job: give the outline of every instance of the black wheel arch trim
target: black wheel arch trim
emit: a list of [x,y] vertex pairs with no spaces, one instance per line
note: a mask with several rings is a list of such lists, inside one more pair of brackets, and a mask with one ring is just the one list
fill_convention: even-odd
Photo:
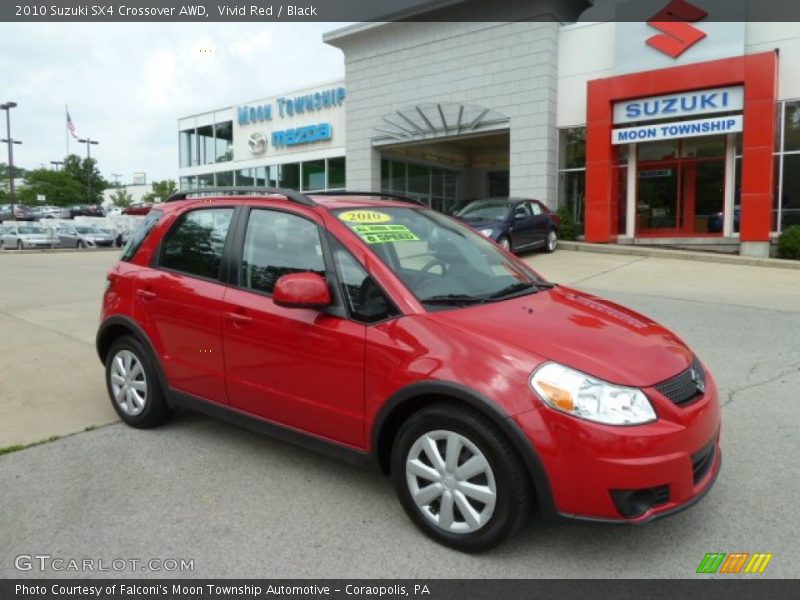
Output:
[[507,437],[521,457],[534,485],[539,508],[542,515],[547,518],[557,517],[558,513],[555,507],[549,482],[545,469],[535,450],[513,418],[493,401],[472,389],[457,383],[442,381],[421,381],[409,385],[394,393],[379,411],[374,421],[370,438],[373,457],[380,469],[380,443],[381,435],[389,417],[404,404],[426,396],[445,396],[461,401],[486,415]]
[[167,393],[170,389],[160,361],[155,353],[153,345],[149,337],[139,325],[134,321],[126,316],[116,315],[105,320],[100,326],[96,335],[95,346],[101,363],[105,365],[105,356],[103,355],[101,342],[104,342],[104,334],[112,327],[122,327],[129,330],[133,335],[143,346],[148,354],[148,356],[155,369],[161,388],[165,393],[168,404],[172,407],[171,395]]

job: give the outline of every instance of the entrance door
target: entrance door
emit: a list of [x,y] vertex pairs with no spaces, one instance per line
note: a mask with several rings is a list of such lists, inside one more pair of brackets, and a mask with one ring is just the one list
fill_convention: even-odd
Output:
[[645,235],[678,236],[688,236],[721,234],[724,207],[725,141],[724,136],[707,136],[671,142],[654,142],[650,144],[640,144],[637,174],[637,232]]
[[502,170],[500,171],[494,171],[487,173],[487,177],[488,197],[505,197],[509,195],[509,170]]
[[679,166],[677,162],[665,162],[654,166],[641,166],[638,172],[637,231],[645,233],[651,233],[678,230],[681,224],[679,205]]

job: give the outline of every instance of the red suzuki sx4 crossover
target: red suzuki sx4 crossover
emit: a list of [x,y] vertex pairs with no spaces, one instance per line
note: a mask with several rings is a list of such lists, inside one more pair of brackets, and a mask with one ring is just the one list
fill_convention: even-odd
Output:
[[641,523],[691,506],[710,489],[720,468],[720,409],[715,381],[692,351],[676,335],[646,317],[598,297],[547,282],[521,260],[454,219],[403,198],[353,193],[303,195],[289,189],[186,191],[151,209],[108,275],[97,345],[112,403],[123,422],[141,429],[161,424],[179,407],[194,409],[347,458],[373,462],[393,479],[400,502],[412,521],[433,540],[463,551],[478,552],[499,544],[535,509],[546,515],[606,522]]

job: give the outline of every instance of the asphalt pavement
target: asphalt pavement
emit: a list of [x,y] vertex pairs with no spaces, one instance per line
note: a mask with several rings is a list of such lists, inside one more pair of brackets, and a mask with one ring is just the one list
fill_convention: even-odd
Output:
[[[799,577],[800,543],[796,537],[800,434],[796,392],[800,383],[800,277],[798,271],[653,258],[560,251],[552,255],[532,254],[525,258],[550,279],[617,300],[660,321],[681,335],[707,364],[717,380],[723,404],[723,468],[716,485],[700,504],[675,516],[638,527],[542,522],[534,517],[522,533],[491,553],[470,557],[439,546],[421,535],[402,513],[389,481],[375,473],[198,415],[185,413],[158,430],[138,431],[117,423],[108,402],[93,342],[105,272],[117,253],[2,253],[0,259],[0,447],[62,435],[62,439],[0,456],[0,577],[75,576],[65,572],[15,569],[16,556],[46,554],[54,558],[128,561],[120,572],[82,572],[80,576],[181,577],[388,577],[433,578],[480,577],[691,578],[706,552],[766,552],[775,555],[763,577]],[[130,568],[131,559],[191,560],[194,569],[177,573]]]

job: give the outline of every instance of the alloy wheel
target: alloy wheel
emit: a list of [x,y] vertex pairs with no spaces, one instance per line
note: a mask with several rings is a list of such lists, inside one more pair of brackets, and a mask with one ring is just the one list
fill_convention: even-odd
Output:
[[109,374],[112,394],[115,402],[124,413],[130,416],[136,416],[142,413],[147,404],[147,380],[143,366],[139,358],[132,352],[126,349],[122,349],[114,356]]
[[477,531],[486,525],[494,513],[497,500],[497,487],[493,471],[486,457],[477,446],[464,436],[453,431],[437,430],[425,433],[414,442],[406,458],[406,478],[409,491],[413,500],[421,514],[439,528],[449,533],[466,534]]
[[549,252],[553,252],[556,248],[557,244],[557,235],[555,231],[551,230],[548,235],[547,242],[547,248]]

